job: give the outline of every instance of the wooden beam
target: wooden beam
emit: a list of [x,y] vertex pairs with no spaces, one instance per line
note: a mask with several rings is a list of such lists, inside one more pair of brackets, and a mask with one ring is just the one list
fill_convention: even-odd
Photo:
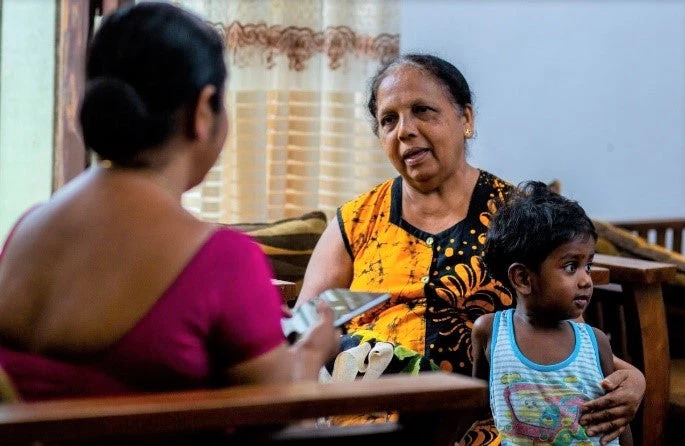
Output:
[[82,140],[78,116],[79,105],[85,88],[85,57],[90,29],[90,2],[86,0],[63,0],[58,3],[57,52],[55,102],[55,122],[54,159],[53,178],[53,192],[84,170],[87,164],[87,154]]
[[[30,403],[0,404],[0,436],[3,445],[22,444],[100,444],[119,437],[121,444],[168,444],[154,441],[191,433],[225,431],[228,427],[237,428],[253,427],[252,433],[244,443],[225,441],[225,444],[256,444],[260,435],[269,433],[273,426],[334,415],[395,411],[399,412],[404,437],[416,444],[448,446],[473,422],[487,405],[487,383],[473,378],[441,372],[429,372],[413,376],[402,374],[382,377],[378,379],[349,382],[320,383],[313,381],[284,384],[247,385],[214,390],[206,390],[114,397],[90,398]],[[318,436],[325,436],[327,428],[320,428],[309,433]],[[368,425],[370,435],[377,427],[385,430],[382,424]],[[284,440],[296,433],[291,431]],[[344,433],[334,429],[331,433]],[[136,443],[136,439],[146,440]]]
[[121,6],[133,3],[135,0],[62,0],[58,2],[57,60],[55,102],[56,106],[53,181],[54,192],[85,169],[89,161],[89,155],[83,143],[78,116],[79,107],[85,88],[85,62],[87,46],[93,31],[95,13],[108,14]]

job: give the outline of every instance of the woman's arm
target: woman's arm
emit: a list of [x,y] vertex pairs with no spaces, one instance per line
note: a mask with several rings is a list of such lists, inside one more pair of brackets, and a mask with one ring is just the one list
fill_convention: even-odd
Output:
[[296,306],[313,298],[325,290],[333,288],[348,288],[351,284],[353,273],[353,263],[349,253],[346,248],[343,239],[337,217],[333,217],[317,243],[307,266],[301,290],[297,301]]
[[[606,334],[600,330],[593,327],[593,329],[597,343],[600,363],[604,377],[608,377],[615,372],[616,368],[614,361],[617,358],[613,355],[610,343]],[[602,436],[601,443],[605,444],[617,437],[619,437],[621,446],[632,446],[633,443],[631,430],[629,424],[626,424]],[[628,423],[633,419],[631,418]]]
[[616,370],[605,378],[600,385],[608,392],[603,396],[585,403],[580,421],[587,429],[588,435],[602,434],[602,443],[617,437],[633,419],[639,407],[645,392],[646,384],[644,376],[637,368],[613,355],[613,364]]
[[474,323],[471,336],[472,341],[471,346],[473,358],[473,362],[472,377],[479,378],[485,380],[489,380],[490,366],[490,360],[488,352],[491,339],[492,327],[494,316],[492,313],[480,316]]
[[326,303],[321,301],[317,303],[317,308],[320,318],[298,342],[291,346],[284,343],[259,356],[226,369],[228,383],[237,384],[282,383],[303,380],[317,380],[319,372],[322,366],[335,357],[339,350],[341,332],[333,326],[334,312]]
[[[286,341],[281,321],[286,314],[283,310],[281,297],[271,280],[272,275],[269,263],[263,252],[257,244],[244,234],[234,234],[228,231],[221,235],[226,237],[226,241],[217,247],[217,258],[224,263],[215,262],[221,273],[210,275],[217,281],[215,293],[210,293],[208,308],[212,310],[208,317],[213,321],[209,331],[211,336],[206,342],[211,349],[210,354],[226,364],[223,370],[226,385],[256,383],[282,383],[305,379],[318,379],[319,369],[338,352],[340,331],[333,326],[334,312],[323,300],[317,304],[318,320],[299,341],[291,346]],[[229,356],[231,352],[234,358],[232,362]],[[242,255],[235,256],[236,251]]]

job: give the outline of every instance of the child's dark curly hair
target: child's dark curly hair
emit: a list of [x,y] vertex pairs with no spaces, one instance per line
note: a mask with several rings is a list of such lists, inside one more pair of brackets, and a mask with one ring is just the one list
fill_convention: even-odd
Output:
[[531,181],[522,183],[512,193],[507,201],[498,210],[492,218],[488,231],[483,259],[493,277],[506,285],[511,285],[508,276],[508,269],[514,263],[521,263],[536,271],[551,252],[558,247],[579,237],[592,237],[596,241],[597,235],[594,225],[581,206],[576,202],[551,191],[544,182]]

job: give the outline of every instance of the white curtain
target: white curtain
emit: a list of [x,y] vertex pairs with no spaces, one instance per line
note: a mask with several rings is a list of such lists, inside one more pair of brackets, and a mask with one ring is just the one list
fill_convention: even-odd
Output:
[[230,80],[226,98],[231,124],[230,133],[221,157],[203,184],[185,194],[184,205],[203,219],[228,223],[268,221],[296,216],[315,209],[323,210],[330,217],[340,204],[395,174],[370,128],[366,104],[368,82],[381,62],[397,54],[399,49],[399,0],[174,0],[176,4],[197,12],[220,31],[226,41]]

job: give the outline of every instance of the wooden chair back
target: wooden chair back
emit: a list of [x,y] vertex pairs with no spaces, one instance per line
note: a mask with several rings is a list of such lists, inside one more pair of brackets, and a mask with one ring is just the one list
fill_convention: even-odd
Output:
[[685,255],[685,246],[683,242],[685,231],[685,219],[665,219],[663,220],[638,220],[611,222],[616,226],[630,231],[651,243],[661,246],[677,253]]
[[[280,385],[239,386],[225,389],[27,403],[0,404],[0,437],[3,445],[142,444],[305,444],[349,445],[354,440],[381,442],[404,440],[411,444],[452,445],[482,413],[487,406],[487,384],[483,381],[454,374],[435,372],[416,376],[398,375],[345,383],[302,382]],[[358,426],[334,427],[313,427],[313,421],[323,417],[394,410],[400,414],[397,422]]]

